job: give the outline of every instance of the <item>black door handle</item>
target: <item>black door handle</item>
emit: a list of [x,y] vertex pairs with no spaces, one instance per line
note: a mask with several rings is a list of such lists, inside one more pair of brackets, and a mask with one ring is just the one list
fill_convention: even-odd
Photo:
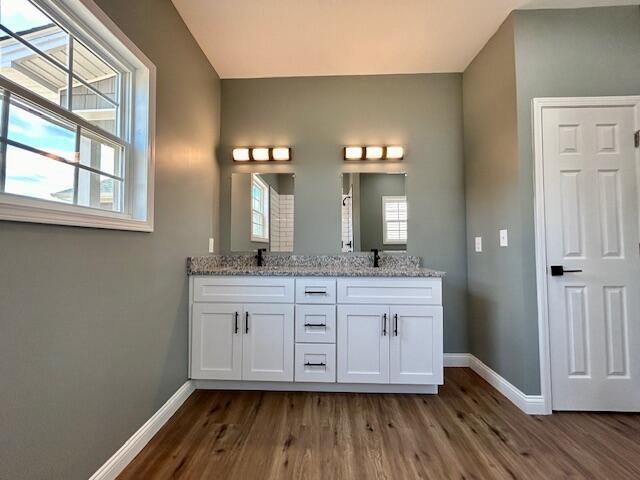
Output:
[[551,276],[563,276],[565,272],[566,273],[580,273],[583,271],[579,269],[569,270],[565,270],[563,266],[561,265],[553,265],[549,267],[551,271]]
[[239,313],[237,312],[235,312],[235,334],[238,334],[239,329],[238,325],[238,321]]
[[398,314],[394,314],[394,336],[397,336],[398,334]]
[[245,312],[245,333],[248,334],[249,330],[248,319],[249,321],[249,312]]
[[326,327],[326,324],[318,323],[305,323],[304,326],[307,327]]
[[383,330],[382,332],[383,336],[386,336],[387,334],[387,313],[383,314]]

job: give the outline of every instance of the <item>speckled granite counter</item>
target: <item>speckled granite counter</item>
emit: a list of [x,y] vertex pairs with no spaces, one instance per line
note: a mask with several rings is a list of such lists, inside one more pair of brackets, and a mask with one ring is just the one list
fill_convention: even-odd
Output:
[[275,255],[265,254],[263,267],[256,266],[255,254],[221,255],[212,255],[191,257],[187,258],[187,271],[189,275],[289,276],[358,277],[443,277],[445,273],[420,266],[420,257],[405,255],[390,255],[380,254],[380,268],[372,268],[373,258],[372,254],[329,255],[312,256],[308,255]]

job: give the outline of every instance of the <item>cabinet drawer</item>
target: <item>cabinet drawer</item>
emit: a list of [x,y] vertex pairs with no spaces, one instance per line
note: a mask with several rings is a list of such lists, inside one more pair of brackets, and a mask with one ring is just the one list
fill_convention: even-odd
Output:
[[336,357],[335,344],[309,344],[297,343],[295,347],[295,382],[336,382]]
[[294,303],[294,279],[285,277],[254,277],[212,276],[210,277],[194,277],[194,283],[193,302],[257,303]]
[[309,278],[302,278],[296,279],[296,303],[307,304],[336,304],[336,283],[335,279],[317,278],[311,277]]
[[337,280],[337,295],[338,303],[345,304],[374,304],[397,305],[442,305],[441,278],[350,278]]
[[335,343],[336,339],[336,309],[335,305],[296,305],[295,310],[295,334],[296,342],[317,343]]

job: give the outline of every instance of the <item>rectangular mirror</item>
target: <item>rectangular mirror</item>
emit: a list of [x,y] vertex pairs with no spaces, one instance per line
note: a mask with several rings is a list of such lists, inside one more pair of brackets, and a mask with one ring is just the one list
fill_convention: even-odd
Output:
[[231,233],[230,246],[232,251],[243,252],[264,248],[271,252],[294,252],[294,174],[275,174],[233,173],[231,184]]
[[405,173],[345,173],[342,177],[341,222],[342,220],[341,237],[342,252],[367,252],[374,248],[383,251],[406,251],[408,236],[408,216],[407,199],[405,191]]

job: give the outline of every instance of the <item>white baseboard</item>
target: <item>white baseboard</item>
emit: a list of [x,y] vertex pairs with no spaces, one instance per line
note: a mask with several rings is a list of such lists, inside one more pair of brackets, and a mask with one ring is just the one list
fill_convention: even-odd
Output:
[[550,414],[551,412],[547,407],[543,395],[528,395],[524,393],[472,354],[456,354],[444,354],[444,363],[445,367],[469,367],[525,413],[532,415],[541,415]]
[[189,380],[182,385],[170,399],[137,431],[133,434],[117,452],[110,458],[91,476],[89,480],[114,480],[122,471],[136,456],[195,390],[193,383]]

